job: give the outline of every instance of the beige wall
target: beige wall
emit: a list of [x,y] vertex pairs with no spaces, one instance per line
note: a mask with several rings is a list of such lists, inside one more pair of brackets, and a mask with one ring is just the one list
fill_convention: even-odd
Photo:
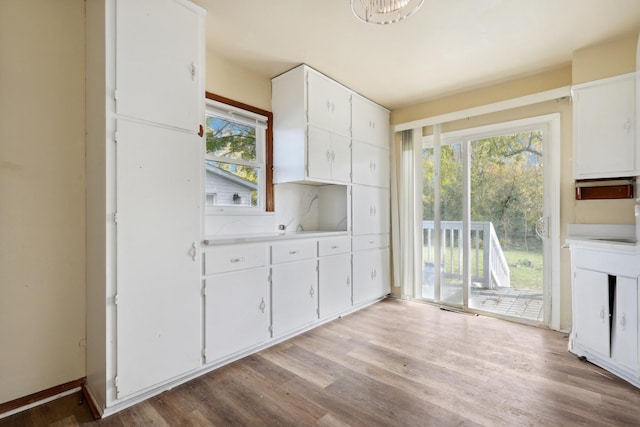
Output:
[[391,116],[392,124],[403,123],[457,111],[536,93],[569,85],[571,84],[571,65],[567,65],[542,73],[467,92],[457,94],[416,105],[392,111]]
[[206,90],[215,94],[222,96],[256,107],[269,111],[271,111],[271,83],[270,78],[256,74],[235,64],[220,56],[216,52],[208,50],[206,54]]
[[[615,40],[582,49],[573,53],[571,65],[524,78],[464,93],[458,94],[397,110],[392,112],[392,123],[397,124],[471,108],[573,84],[599,79],[635,71],[637,34],[633,34]],[[571,223],[597,223],[630,224],[634,223],[633,208],[634,200],[614,200],[576,201],[572,173],[572,112],[570,103],[566,100],[551,101],[530,106],[462,120],[443,125],[443,131],[480,126],[484,124],[501,122],[557,112],[561,114],[561,238],[563,242],[566,238],[567,225]],[[571,325],[571,302],[570,259],[568,251],[562,250],[561,255],[561,314],[560,325],[562,329],[569,329]]]
[[572,79],[573,85],[627,73],[634,72],[636,67],[636,49],[638,38],[638,33],[633,33],[614,40],[604,42],[575,51],[572,56],[573,72]]
[[85,208],[84,179],[84,0],[1,0],[0,5],[0,191],[0,403],[83,377],[85,373],[85,269],[84,234]]

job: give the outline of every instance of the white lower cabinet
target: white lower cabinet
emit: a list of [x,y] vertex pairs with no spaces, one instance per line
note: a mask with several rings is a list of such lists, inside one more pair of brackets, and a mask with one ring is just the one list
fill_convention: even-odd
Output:
[[637,279],[618,276],[616,280],[614,312],[612,318],[611,357],[618,363],[625,368],[638,374],[638,283]]
[[238,352],[260,344],[267,341],[270,337],[270,295],[268,278],[269,274],[267,267],[249,270],[214,275],[205,280],[205,358],[206,363],[221,359]]
[[573,312],[574,319],[573,330],[573,336],[585,347],[608,358],[610,354],[610,340],[609,327],[610,323],[608,274],[582,269],[576,269],[574,279],[579,286],[575,287],[573,298],[574,303]]
[[272,331],[274,338],[312,323],[318,318],[318,287],[317,260],[314,258],[301,261],[286,263],[272,266],[271,276],[272,296]]
[[617,245],[606,244],[607,248],[601,250],[595,244],[583,246],[579,243],[570,243],[573,275],[572,286],[572,301],[573,323],[569,347],[570,351],[608,370],[640,388],[640,379],[638,339],[638,318],[640,262],[634,247],[624,247],[618,250],[611,248]]
[[382,248],[380,249],[366,250],[353,253],[353,303],[354,305],[375,300],[382,297],[390,292],[390,281],[389,248]]
[[334,315],[351,307],[352,291],[351,264],[351,254],[332,255],[319,258],[319,318],[325,318]]

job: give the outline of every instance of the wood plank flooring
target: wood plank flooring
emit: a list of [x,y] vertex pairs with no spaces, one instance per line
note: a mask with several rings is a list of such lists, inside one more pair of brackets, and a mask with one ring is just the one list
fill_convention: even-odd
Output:
[[426,304],[389,299],[332,322],[196,379],[103,420],[93,421],[89,409],[79,395],[72,395],[1,420],[0,426],[149,426],[442,426],[475,425],[503,426],[640,425],[640,390],[588,362],[583,362],[567,351],[568,338],[565,334],[480,316],[444,311]]

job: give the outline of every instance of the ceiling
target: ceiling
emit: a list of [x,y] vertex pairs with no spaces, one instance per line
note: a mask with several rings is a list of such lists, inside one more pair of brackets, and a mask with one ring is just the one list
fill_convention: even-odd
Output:
[[640,0],[426,0],[419,11],[405,20],[391,25],[373,25],[360,22],[352,15],[348,0],[194,0],[207,9],[207,49],[251,71],[271,78],[303,62],[388,108],[394,109],[563,66],[570,63],[573,50],[640,31]]

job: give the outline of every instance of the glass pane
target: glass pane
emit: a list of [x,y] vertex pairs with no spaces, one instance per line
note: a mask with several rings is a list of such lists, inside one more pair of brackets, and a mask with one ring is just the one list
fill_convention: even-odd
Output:
[[218,157],[224,157],[235,160],[257,161],[256,138],[256,127],[232,121],[214,116],[206,116],[206,122],[207,126],[206,133],[206,153]]
[[205,200],[207,206],[244,206],[250,207],[260,206],[258,193],[259,185],[260,169],[251,167],[206,160],[205,165],[206,176],[205,179]]
[[422,226],[423,230],[422,261],[422,284],[421,291],[418,296],[423,298],[434,299],[435,283],[435,247],[434,224],[434,171],[435,161],[433,148],[425,147],[422,151],[423,194],[422,198],[423,204],[423,222]]
[[463,305],[463,236],[462,229],[463,207],[463,158],[462,151],[462,142],[441,147],[441,164],[440,168],[441,182],[441,262],[440,269],[441,279],[440,300],[448,304],[457,305]]
[[482,139],[471,143],[471,273],[472,278],[469,307],[505,315],[543,321],[543,241],[536,233],[536,224],[543,214],[543,167],[542,160],[543,138],[542,130],[531,131]]

